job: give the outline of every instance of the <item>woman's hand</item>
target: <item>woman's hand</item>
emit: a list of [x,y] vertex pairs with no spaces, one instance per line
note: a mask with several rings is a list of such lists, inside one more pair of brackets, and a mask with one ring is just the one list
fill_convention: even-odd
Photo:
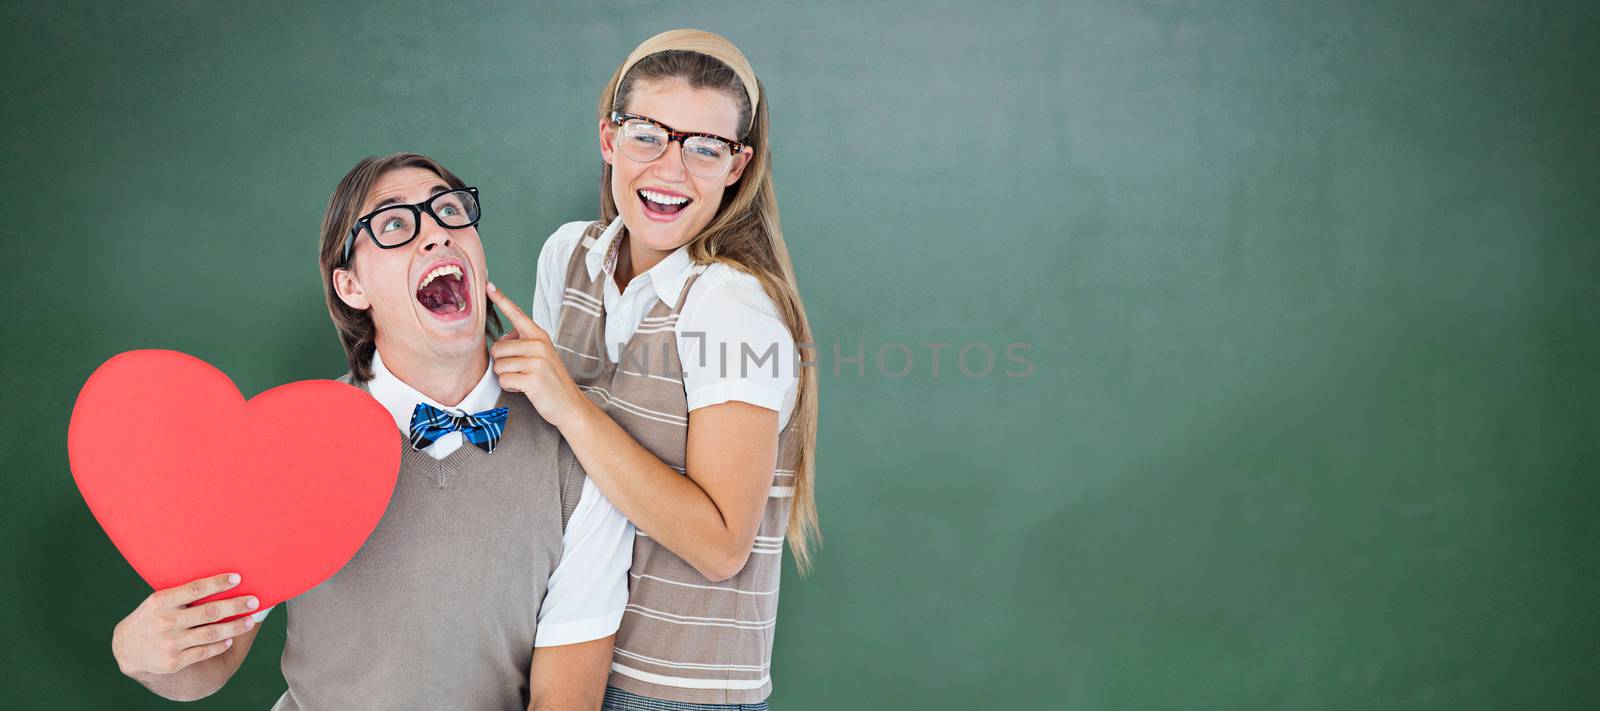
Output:
[[258,603],[254,595],[215,600],[196,607],[190,606],[198,600],[234,587],[240,582],[237,574],[224,574],[196,580],[186,584],[152,593],[127,617],[116,626],[113,633],[112,650],[121,671],[128,676],[174,674],[199,662],[221,654],[232,646],[234,638],[250,630],[256,624],[249,615],[225,622],[217,620],[256,611]]
[[508,319],[514,330],[492,344],[493,367],[503,390],[523,393],[544,419],[564,431],[577,422],[592,403],[578,388],[566,370],[549,335],[491,282],[487,286],[488,296]]

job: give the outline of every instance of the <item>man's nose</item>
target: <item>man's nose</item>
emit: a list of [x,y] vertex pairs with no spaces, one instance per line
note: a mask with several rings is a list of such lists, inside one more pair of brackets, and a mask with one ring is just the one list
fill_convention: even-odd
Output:
[[420,250],[427,253],[438,246],[451,246],[450,230],[441,225],[432,214],[424,214],[419,225],[421,232],[419,236]]

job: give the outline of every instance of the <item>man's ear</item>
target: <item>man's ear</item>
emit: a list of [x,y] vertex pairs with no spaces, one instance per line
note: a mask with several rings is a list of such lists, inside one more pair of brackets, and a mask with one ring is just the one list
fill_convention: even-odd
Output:
[[611,123],[606,120],[599,121],[599,135],[600,147],[603,161],[607,164],[613,164],[613,158],[615,154],[615,131]]
[[741,151],[734,159],[733,164],[725,179],[725,187],[731,186],[739,180],[743,171],[748,165],[753,158],[753,149],[748,146],[744,146]]
[[356,275],[349,269],[340,268],[334,270],[331,276],[333,288],[341,301],[351,308],[358,310],[366,310],[370,308],[371,304],[362,287]]

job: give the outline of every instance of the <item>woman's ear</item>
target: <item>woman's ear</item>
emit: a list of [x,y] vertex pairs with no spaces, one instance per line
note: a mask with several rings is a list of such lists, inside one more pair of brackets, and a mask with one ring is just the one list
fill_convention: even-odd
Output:
[[612,165],[615,151],[615,132],[610,122],[602,119],[599,123],[599,136],[600,146],[603,160],[607,165]]
[[725,187],[731,186],[739,180],[743,171],[748,165],[753,158],[753,149],[748,146],[744,146],[739,154],[735,157],[731,168],[725,178]]
[[340,268],[334,270],[331,277],[334,290],[341,301],[351,308],[358,310],[366,310],[370,308],[371,304],[362,287],[356,275],[351,270]]

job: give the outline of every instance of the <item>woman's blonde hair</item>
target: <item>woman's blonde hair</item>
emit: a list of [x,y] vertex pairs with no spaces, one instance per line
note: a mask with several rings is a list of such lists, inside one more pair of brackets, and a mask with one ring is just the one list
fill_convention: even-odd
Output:
[[[774,303],[798,347],[813,348],[812,336],[787,247],[783,239],[771,175],[767,102],[753,70],[738,49],[721,36],[694,30],[674,30],[646,40],[617,70],[601,95],[597,111],[601,121],[607,121],[612,111],[623,111],[631,94],[641,81],[680,80],[694,88],[720,90],[734,100],[739,110],[740,141],[752,149],[753,155],[729,197],[726,193],[711,223],[689,243],[688,254],[696,264],[720,262],[755,276]],[[809,570],[813,545],[820,542],[814,487],[814,459],[817,430],[817,381],[815,368],[799,367],[798,394],[790,426],[799,451],[794,471],[795,485],[786,535],[800,572]],[[601,224],[608,224],[619,215],[611,190],[612,166],[603,163],[600,188]],[[755,82],[751,87],[741,76]]]

